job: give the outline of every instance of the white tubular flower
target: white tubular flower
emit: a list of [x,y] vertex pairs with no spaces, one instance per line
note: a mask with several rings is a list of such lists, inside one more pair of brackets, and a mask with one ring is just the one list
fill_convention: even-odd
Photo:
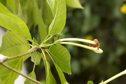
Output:
[[0,63],[4,63],[2,62],[8,58],[7,56],[2,56],[4,55],[0,54]]
[[93,41],[84,39],[76,38],[63,38],[65,39],[60,39],[60,41],[78,41],[86,43],[95,44],[93,45],[97,44]]
[[[94,41],[84,39],[74,38],[67,38],[63,39],[60,39],[61,43],[60,41],[61,44],[66,44],[78,46],[84,48],[91,50],[92,50],[96,53],[103,53],[103,50],[99,48],[100,45],[97,39],[94,39]],[[62,42],[64,41],[76,41],[88,43],[91,44],[89,46],[76,43],[70,42]]]

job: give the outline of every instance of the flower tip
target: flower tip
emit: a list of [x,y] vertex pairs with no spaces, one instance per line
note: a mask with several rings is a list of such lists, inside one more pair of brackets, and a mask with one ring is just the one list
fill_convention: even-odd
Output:
[[103,50],[99,48],[100,49],[95,48],[94,52],[97,53],[103,53]]

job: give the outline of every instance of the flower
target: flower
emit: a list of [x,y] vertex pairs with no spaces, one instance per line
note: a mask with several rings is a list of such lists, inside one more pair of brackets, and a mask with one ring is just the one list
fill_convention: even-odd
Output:
[[[76,46],[88,49],[92,50],[96,53],[102,53],[103,51],[103,50],[99,48],[100,44],[97,39],[94,39],[94,41],[84,39],[76,38],[63,38],[65,39],[61,39],[59,40],[61,44],[67,44]],[[67,41],[77,41],[87,43],[91,44],[89,46],[82,44],[70,42],[66,42]],[[65,42],[64,42],[64,41],[65,41]]]
[[121,10],[122,13],[126,14],[126,4],[123,4],[123,5],[120,10]]

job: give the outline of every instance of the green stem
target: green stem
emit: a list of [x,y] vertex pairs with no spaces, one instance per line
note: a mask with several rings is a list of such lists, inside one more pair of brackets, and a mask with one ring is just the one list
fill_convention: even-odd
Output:
[[40,84],[42,83],[38,81],[33,79],[32,78],[25,75],[14,69],[7,65],[3,63],[0,63],[1,65],[5,67],[14,72],[21,75],[26,78],[30,80],[35,83]]
[[63,38],[65,39],[60,39],[60,41],[78,41],[88,43],[96,45],[94,44],[97,44],[93,41],[84,39],[76,38]]
[[121,76],[126,74],[126,70],[123,71],[116,75],[103,82],[99,83],[102,84],[106,84],[115,79]]
[[50,37],[44,40],[43,43],[45,43],[53,37],[54,36],[50,36]]
[[7,58],[8,59],[3,60],[3,62],[13,59],[18,58],[23,56],[28,55],[37,51],[37,47],[36,49],[34,49],[30,51],[23,54],[11,57]]
[[47,62],[45,54],[43,50],[41,48],[41,50],[43,54],[43,60],[44,62],[46,75],[47,75]]
[[88,49],[95,51],[96,49],[95,48],[84,45],[76,43],[66,42],[59,42],[62,44],[67,44],[77,46]]
[[99,48],[99,49],[88,46],[76,43],[68,42],[59,42],[62,44],[67,44],[77,46],[91,50],[92,50],[96,53],[102,53],[104,51],[102,50]]

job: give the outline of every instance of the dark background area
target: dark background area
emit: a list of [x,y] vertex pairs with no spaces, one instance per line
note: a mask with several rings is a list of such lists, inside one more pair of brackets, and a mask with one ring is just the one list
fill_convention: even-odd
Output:
[[[76,38],[82,38],[92,40],[96,38],[98,39],[100,43],[100,47],[103,51],[103,53],[101,54],[94,53],[94,52],[89,50],[78,47],[67,45],[63,45],[70,51],[71,57],[71,63],[72,75],[69,75],[65,74],[66,78],[70,84],[87,84],[87,80],[88,82],[90,80],[94,82],[94,84],[98,84],[103,80],[105,80],[109,78],[126,69],[126,14],[123,14],[120,9],[126,1],[120,0],[81,0],[81,4],[83,5],[84,9],[75,9],[68,7],[67,8],[67,18],[66,25],[62,33],[62,38],[71,38],[69,37]],[[39,80],[44,80],[45,78],[45,72],[43,62],[42,60],[40,65],[36,66],[36,72],[38,81]],[[109,83],[110,84],[126,84],[126,77],[125,75]],[[51,69],[53,73],[53,74],[57,80],[58,84],[60,84],[60,80],[59,79],[53,63],[51,65]],[[25,63],[27,67],[29,72],[32,71],[32,67],[33,63],[31,62],[29,58]],[[31,29],[31,32],[34,37],[38,33],[36,27],[36,31],[33,29]]]

